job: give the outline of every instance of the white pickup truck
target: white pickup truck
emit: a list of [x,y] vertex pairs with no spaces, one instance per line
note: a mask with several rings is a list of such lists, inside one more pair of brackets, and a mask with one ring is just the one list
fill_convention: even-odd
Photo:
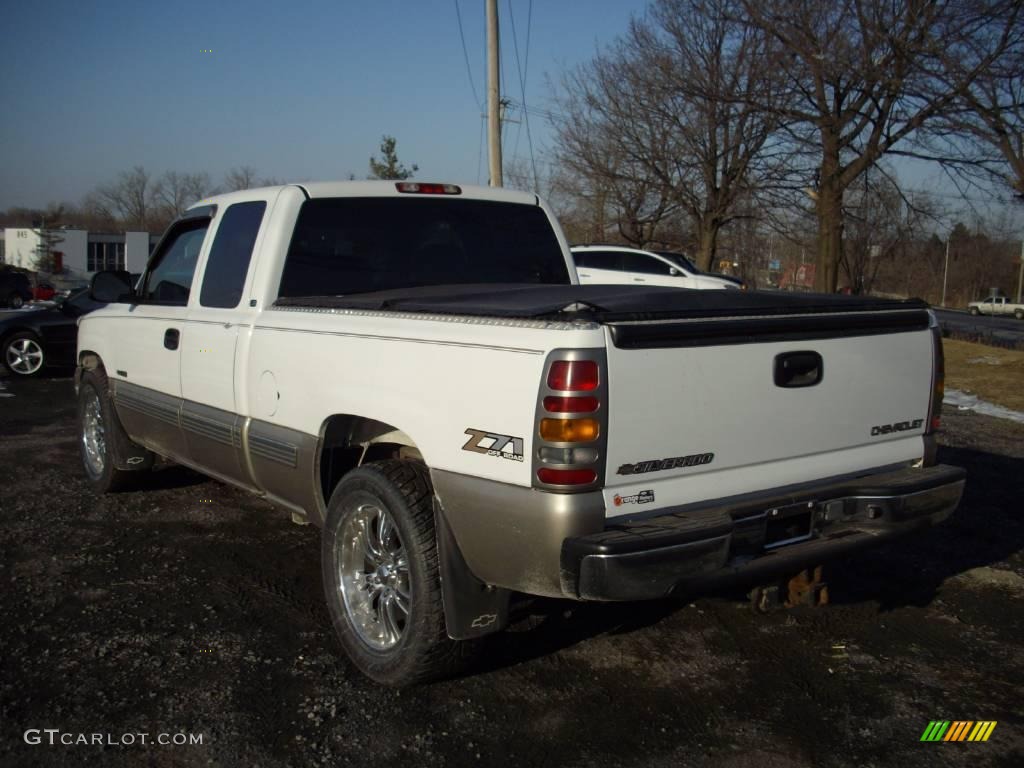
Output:
[[968,305],[968,310],[970,314],[975,316],[980,314],[997,316],[1000,315],[1013,315],[1016,319],[1020,320],[1024,319],[1024,304],[1010,302],[1006,297],[990,297],[982,301],[970,302]]
[[861,547],[944,520],[958,505],[965,479],[962,469],[934,464],[942,390],[941,341],[934,321],[924,304],[844,297],[577,284],[566,242],[549,209],[533,194],[412,181],[292,184],[205,199],[169,227],[135,287],[119,272],[98,273],[90,290],[106,307],[80,320],[76,379],[82,457],[86,474],[98,491],[112,491],[151,467],[157,454],[261,495],[322,528],[322,572],[329,612],[344,648],[359,669],[378,682],[399,685],[447,675],[465,661],[477,638],[504,627],[513,593],[585,600],[640,600],[696,591],[728,578],[763,583]]

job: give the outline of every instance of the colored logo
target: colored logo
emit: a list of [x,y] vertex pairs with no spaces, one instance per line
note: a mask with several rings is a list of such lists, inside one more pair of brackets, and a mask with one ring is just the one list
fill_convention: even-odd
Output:
[[919,741],[935,742],[940,741],[960,742],[967,741],[988,741],[998,721],[930,721]]

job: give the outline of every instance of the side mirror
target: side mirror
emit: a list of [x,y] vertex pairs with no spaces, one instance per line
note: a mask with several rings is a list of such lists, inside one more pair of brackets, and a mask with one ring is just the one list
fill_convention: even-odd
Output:
[[122,270],[107,270],[98,272],[93,276],[90,287],[90,296],[94,301],[102,303],[115,303],[128,301],[134,294],[130,273]]
[[670,267],[669,271],[669,275],[672,276],[677,276],[681,273],[676,268],[672,267]]

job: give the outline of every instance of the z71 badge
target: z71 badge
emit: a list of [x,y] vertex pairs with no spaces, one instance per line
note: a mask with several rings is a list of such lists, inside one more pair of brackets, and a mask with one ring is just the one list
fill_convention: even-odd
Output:
[[523,439],[515,437],[473,429],[466,429],[465,434],[471,436],[463,446],[463,450],[502,458],[520,462],[524,461],[523,448]]

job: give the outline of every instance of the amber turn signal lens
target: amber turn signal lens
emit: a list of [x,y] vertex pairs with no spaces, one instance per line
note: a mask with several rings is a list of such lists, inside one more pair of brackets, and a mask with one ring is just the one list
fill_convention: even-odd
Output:
[[594,419],[552,419],[546,418],[541,420],[539,432],[542,439],[548,442],[566,443],[589,442],[596,440],[599,436],[600,430],[599,422]]

